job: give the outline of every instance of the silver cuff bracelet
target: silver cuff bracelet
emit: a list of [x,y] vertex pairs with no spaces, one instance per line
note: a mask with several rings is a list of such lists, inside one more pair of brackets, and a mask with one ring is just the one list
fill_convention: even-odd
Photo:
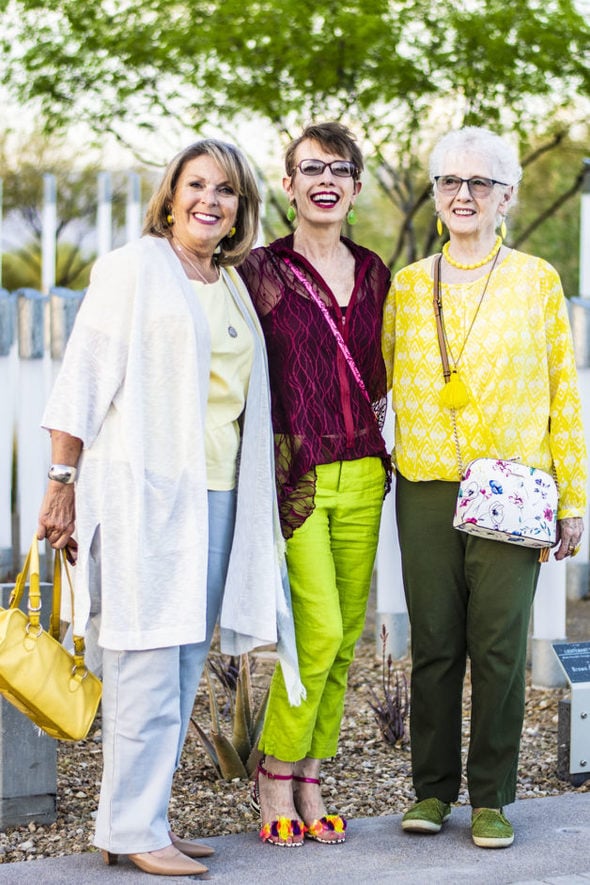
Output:
[[77,475],[77,469],[71,466],[58,464],[55,464],[50,466],[48,473],[49,479],[64,484],[70,484],[74,483]]

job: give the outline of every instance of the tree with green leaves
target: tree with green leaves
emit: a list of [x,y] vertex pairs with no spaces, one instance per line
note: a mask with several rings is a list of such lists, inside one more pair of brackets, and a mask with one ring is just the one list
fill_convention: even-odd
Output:
[[[383,221],[391,230],[388,259],[393,266],[431,251],[435,239],[429,188],[423,163],[434,138],[452,126],[474,123],[516,133],[523,153],[563,143],[574,124],[585,119],[590,86],[590,27],[575,0],[525,0],[515,5],[499,0],[449,0],[444,5],[428,0],[250,0],[226,0],[219,4],[198,0],[56,0],[49,9],[41,0],[4,0],[4,82],[20,101],[32,102],[50,127],[59,128],[84,118],[95,130],[109,131],[124,140],[131,121],[140,132],[166,132],[175,121],[197,133],[251,114],[270,123],[287,138],[308,119],[342,119],[358,133],[392,211]],[[572,168],[566,191],[575,180],[579,168]]]

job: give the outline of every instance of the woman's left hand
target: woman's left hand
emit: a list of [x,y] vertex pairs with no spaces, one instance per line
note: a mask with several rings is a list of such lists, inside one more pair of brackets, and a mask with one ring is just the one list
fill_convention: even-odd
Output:
[[576,555],[579,550],[579,546],[584,528],[583,519],[576,516],[576,518],[565,518],[557,521],[557,534],[559,545],[556,549],[555,556],[555,560],[561,560],[569,556],[572,557]]

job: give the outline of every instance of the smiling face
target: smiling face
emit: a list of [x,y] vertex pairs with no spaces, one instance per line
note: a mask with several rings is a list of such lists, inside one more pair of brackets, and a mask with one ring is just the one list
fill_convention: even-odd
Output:
[[[313,176],[303,174],[300,169],[295,168],[291,176],[283,179],[283,185],[290,201],[296,204],[299,225],[307,223],[314,224],[334,224],[340,226],[361,188],[361,183],[352,177],[335,176],[327,165],[321,174]],[[345,157],[328,152],[316,140],[306,139],[298,146],[294,160],[295,167],[303,160],[313,159],[328,163],[338,160],[350,160],[350,157]]]
[[235,222],[238,209],[238,197],[219,164],[207,154],[202,154],[187,161],[178,177],[171,206],[171,213],[174,218],[173,234],[175,239],[187,249],[201,256],[212,256],[217,245],[229,232]]
[[[435,186],[434,190],[436,211],[452,236],[465,237],[485,240],[494,235],[500,216],[504,215],[511,198],[512,188],[496,184],[488,195],[480,197],[472,197],[467,184],[463,183],[458,192],[452,195],[441,194]],[[472,151],[450,152],[445,156],[439,175],[444,176],[455,176],[463,179],[482,178],[494,179],[492,164],[489,158]]]

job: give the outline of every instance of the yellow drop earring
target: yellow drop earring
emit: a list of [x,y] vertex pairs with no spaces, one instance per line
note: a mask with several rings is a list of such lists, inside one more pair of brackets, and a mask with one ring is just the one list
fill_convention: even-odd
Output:
[[166,221],[169,226],[173,226],[172,225],[174,222],[174,216],[170,213],[168,213],[166,217]]
[[436,223],[436,227],[437,233],[439,237],[442,237],[444,230],[442,222],[439,215],[438,217],[437,215]]
[[507,230],[506,225],[504,220],[502,220],[500,227],[500,234],[503,240],[504,239],[505,239],[507,235]]

